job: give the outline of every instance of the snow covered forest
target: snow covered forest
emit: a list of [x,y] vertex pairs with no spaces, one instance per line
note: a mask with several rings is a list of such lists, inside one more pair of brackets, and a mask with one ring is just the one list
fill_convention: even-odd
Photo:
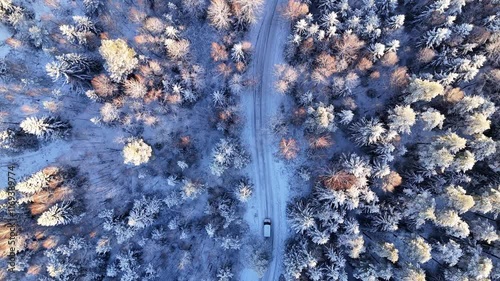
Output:
[[[500,73],[500,0],[251,0],[0,0],[0,246],[0,280],[53,280],[282,281],[305,280],[477,281],[500,280]],[[263,219],[272,220],[271,237],[264,237]]]

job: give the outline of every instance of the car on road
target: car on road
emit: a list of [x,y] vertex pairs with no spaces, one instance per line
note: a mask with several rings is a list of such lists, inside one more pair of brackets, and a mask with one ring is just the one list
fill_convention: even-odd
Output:
[[264,225],[263,229],[264,233],[264,237],[267,238],[271,237],[271,220],[268,218],[267,217],[264,221]]

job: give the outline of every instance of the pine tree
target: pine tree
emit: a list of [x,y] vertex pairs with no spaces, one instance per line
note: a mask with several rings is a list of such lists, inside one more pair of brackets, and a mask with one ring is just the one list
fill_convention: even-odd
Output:
[[327,132],[332,132],[336,130],[336,127],[334,123],[334,109],[333,105],[326,106],[321,102],[315,107],[317,108],[311,107],[308,108],[308,113],[309,117],[306,121],[306,125],[310,131],[316,134]]
[[120,39],[114,40],[102,40],[102,44],[99,48],[99,52],[106,62],[106,68],[109,73],[112,80],[119,82],[127,75],[131,73],[137,66],[139,62],[136,56],[136,52],[131,48],[127,44],[124,40]]
[[405,15],[401,15],[403,14],[399,15],[395,15],[391,17],[387,20],[387,24],[390,29],[398,29],[404,26],[405,20]]
[[376,43],[370,47],[370,50],[372,54],[372,60],[375,61],[379,59],[384,55],[386,50],[386,46],[384,44],[378,43]]
[[471,231],[474,236],[476,240],[484,241],[489,244],[498,240],[499,240],[499,236],[497,233],[496,223],[495,225],[490,224],[488,220],[484,219],[476,219],[471,222]]
[[464,133],[470,135],[482,133],[485,131],[490,129],[491,121],[483,114],[479,113],[475,113],[467,116],[465,120],[465,126],[463,130]]
[[143,198],[135,201],[132,209],[128,217],[128,225],[135,228],[141,229],[146,227],[152,225],[156,216],[157,216],[160,211],[160,200],[154,198],[148,199],[144,197]]
[[85,13],[89,15],[94,15],[98,10],[101,5],[102,7],[102,3],[101,0],[83,0],[83,4],[85,9]]
[[60,120],[58,117],[43,117],[39,118],[35,117],[29,117],[20,123],[20,126],[24,132],[35,135],[40,139],[44,139],[57,138],[64,137],[68,135],[71,128],[70,124],[68,122]]
[[290,227],[297,233],[303,233],[306,231],[312,229],[316,225],[313,214],[313,209],[309,204],[302,201],[298,201],[290,205],[287,209],[287,216],[290,223]]
[[411,261],[413,261],[419,263],[424,263],[430,260],[432,256],[431,255],[432,246],[425,242],[425,240],[421,237],[415,237],[417,238],[410,239],[407,241],[405,249],[405,253],[407,258]]
[[119,119],[120,115],[120,111],[119,110],[113,103],[107,102],[101,106],[100,111],[102,118],[101,120],[107,123],[109,123]]
[[181,198],[185,200],[188,199],[194,199],[198,197],[204,189],[204,185],[201,183],[197,182],[187,179],[186,179],[182,181],[183,183],[181,195]]
[[423,191],[417,192],[406,189],[404,191],[408,198],[405,209],[403,215],[411,220],[415,225],[417,229],[421,227],[426,221],[434,221],[436,217],[435,212],[436,204],[432,194],[428,191]]
[[456,155],[454,160],[451,166],[451,169],[455,170],[457,172],[465,172],[471,170],[474,166],[476,162],[475,155],[469,151],[465,150],[466,151],[460,152]]
[[442,129],[443,123],[446,117],[437,110],[433,108],[428,108],[427,110],[419,114],[420,120],[424,121],[424,130],[429,131],[437,127],[437,128]]
[[50,208],[46,211],[37,219],[37,223],[42,226],[48,226],[65,225],[71,222],[72,216],[70,213],[71,209],[67,203],[58,203]]
[[430,81],[428,80],[424,80],[416,78],[411,82],[406,90],[410,94],[405,97],[405,103],[412,103],[418,101],[430,101],[437,96],[444,94],[444,89],[442,85],[437,82]]
[[217,273],[217,281],[228,281],[232,280],[232,279],[234,275],[231,270],[231,268],[227,267],[222,267],[224,268],[220,268]]
[[416,119],[416,115],[412,108],[409,105],[405,106],[401,106],[399,105],[389,112],[389,128],[398,132],[398,133],[402,133],[411,134],[411,126],[415,125]]
[[496,152],[496,145],[495,141],[491,138],[486,136],[483,134],[478,134],[474,136],[474,138],[469,144],[474,154],[477,161],[481,161],[492,155]]
[[98,62],[94,59],[90,57],[80,54],[73,53],[70,53],[59,56],[56,56],[56,61],[47,64],[45,68],[48,75],[55,81],[59,80],[60,78],[64,78],[64,83],[81,82],[83,81],[86,82],[90,81],[92,77],[92,73],[100,70],[100,66]]
[[135,166],[139,166],[140,165],[148,162],[152,155],[152,148],[141,139],[134,139],[127,143],[127,145],[123,148],[124,164],[131,164]]
[[189,51],[190,43],[188,40],[184,39],[177,40],[171,39],[166,39],[164,42],[168,56],[172,59],[175,60],[179,60],[183,59],[188,55]]
[[244,180],[243,180],[238,183],[238,184],[235,191],[235,194],[239,201],[243,202],[247,202],[249,200],[253,193],[253,185]]
[[439,136],[433,144],[434,145],[439,148],[445,148],[451,152],[452,153],[456,153],[461,150],[465,148],[467,140],[459,136],[456,133],[449,131],[446,134]]
[[456,265],[463,254],[463,252],[459,244],[453,240],[449,240],[449,242],[447,243],[439,243],[439,242],[433,247],[436,252],[436,253],[435,257],[440,261],[446,263],[451,267]]
[[439,46],[440,45],[451,36],[451,31],[447,28],[435,28],[431,30],[430,30],[425,34],[421,43],[425,45],[426,47],[430,48],[434,48]]
[[426,275],[423,269],[421,269],[418,265],[414,265],[410,264],[405,266],[400,270],[397,273],[398,280],[405,281],[426,281]]
[[258,13],[260,10],[263,3],[263,0],[233,0],[234,4],[239,8],[237,13],[235,13],[235,16],[240,25],[244,26],[252,24],[256,22]]
[[377,249],[376,253],[381,257],[387,258],[387,259],[393,263],[397,262],[399,258],[399,252],[398,250],[393,243],[384,242],[377,247]]
[[230,8],[226,0],[211,0],[210,4],[207,11],[207,15],[211,23],[215,28],[220,29],[229,29],[231,22],[231,16],[232,16]]
[[51,176],[46,174],[42,171],[40,171],[35,173],[23,181],[19,182],[15,187],[15,189],[21,192],[28,194],[33,194],[38,192],[48,187],[50,177]]
[[364,118],[359,121],[350,125],[349,129],[352,133],[353,138],[355,143],[359,146],[365,146],[369,145],[374,144],[382,140],[386,131],[386,130],[378,120],[379,119],[366,119]]
[[206,1],[202,0],[182,0],[182,7],[185,12],[190,15],[197,16],[195,17],[200,17],[206,9],[207,8]]
[[146,86],[141,81],[134,79],[128,79],[123,83],[124,93],[129,96],[136,99],[140,99],[144,97],[147,93],[148,90]]
[[491,187],[488,188],[479,195],[474,197],[475,204],[471,210],[485,214],[491,213],[495,219],[497,218],[500,213],[500,185],[495,188]]
[[466,195],[466,192],[464,188],[460,186],[449,186],[445,188],[444,199],[448,207],[452,208],[462,214],[470,210],[474,205],[474,198],[470,195]]

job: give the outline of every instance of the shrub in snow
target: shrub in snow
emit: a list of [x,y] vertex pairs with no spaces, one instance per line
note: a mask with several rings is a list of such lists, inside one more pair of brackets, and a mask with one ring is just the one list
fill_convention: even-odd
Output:
[[0,148],[11,151],[18,151],[19,149],[17,144],[16,143],[16,133],[13,129],[8,129],[4,131],[0,131]]
[[39,118],[35,117],[28,117],[20,123],[20,126],[23,131],[29,134],[32,134],[36,136],[41,139],[57,138],[64,137],[68,135],[72,125],[65,121],[61,121],[58,117],[43,117]]
[[58,204],[58,203],[50,208],[46,211],[37,219],[37,223],[42,226],[50,226],[63,225],[67,224],[71,221],[72,217],[70,213],[71,209],[67,203]]
[[45,29],[41,29],[41,28],[35,25],[33,26],[32,26],[28,29],[29,37],[33,46],[37,48],[41,48],[44,40],[44,38],[48,33]]
[[99,52],[106,62],[106,68],[110,75],[111,79],[118,82],[122,80],[125,76],[131,73],[137,66],[139,62],[136,57],[136,53],[133,49],[129,47],[125,41],[121,39],[115,40],[102,40],[102,44],[99,49]]
[[405,246],[405,253],[407,258],[411,261],[419,263],[424,263],[430,260],[432,256],[431,255],[432,246],[427,243],[426,243],[424,239],[420,237],[415,237],[417,238],[410,239],[407,242]]
[[409,95],[405,97],[405,103],[412,103],[418,101],[430,101],[437,96],[443,94],[444,90],[443,86],[437,82],[427,80],[423,80],[417,78],[412,80],[406,90]]
[[144,163],[147,163],[152,155],[152,148],[141,139],[135,139],[126,144],[123,150],[124,163],[133,165],[138,166]]
[[389,126],[391,130],[395,130],[399,133],[403,133],[410,134],[411,132],[411,128],[415,123],[416,114],[413,110],[409,105],[405,106],[399,106],[399,105],[389,112]]

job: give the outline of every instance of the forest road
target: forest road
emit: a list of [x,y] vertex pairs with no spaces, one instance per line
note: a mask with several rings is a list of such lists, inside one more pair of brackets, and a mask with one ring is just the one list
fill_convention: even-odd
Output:
[[287,22],[281,18],[278,9],[286,1],[280,0],[269,0],[265,2],[260,20],[251,31],[252,46],[254,46],[253,59],[250,66],[249,73],[255,78],[257,83],[250,100],[246,99],[246,108],[248,120],[247,126],[250,126],[250,138],[249,142],[253,144],[251,149],[253,170],[253,180],[255,184],[255,194],[257,205],[256,221],[260,222],[261,228],[265,218],[270,218],[272,223],[272,235],[271,239],[272,251],[272,260],[267,271],[261,280],[268,281],[278,281],[280,277],[285,240],[287,235],[286,216],[286,204],[288,189],[287,177],[282,175],[283,168],[273,154],[277,147],[276,142],[269,130],[269,119],[278,112],[283,96],[277,93],[274,88],[274,70],[275,64],[283,63],[283,50],[286,37],[289,32]]

